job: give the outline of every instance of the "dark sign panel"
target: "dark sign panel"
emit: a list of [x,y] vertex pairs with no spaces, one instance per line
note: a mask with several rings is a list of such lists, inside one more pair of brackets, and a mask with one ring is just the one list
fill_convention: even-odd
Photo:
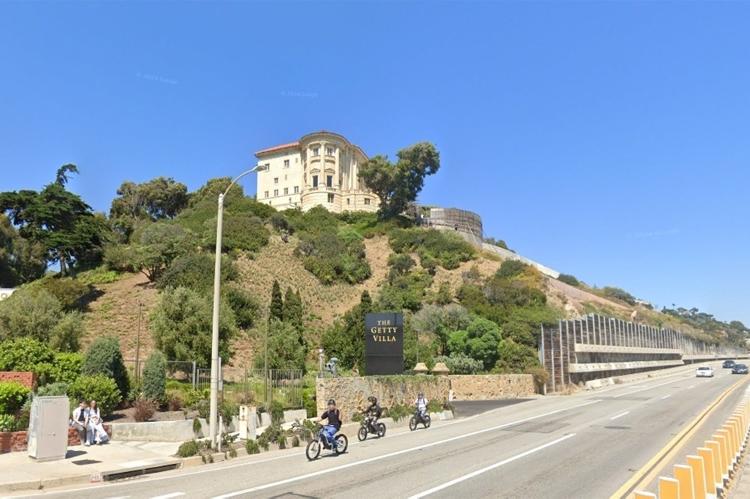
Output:
[[385,374],[401,374],[403,370],[403,313],[368,313],[365,319],[365,371],[366,375]]

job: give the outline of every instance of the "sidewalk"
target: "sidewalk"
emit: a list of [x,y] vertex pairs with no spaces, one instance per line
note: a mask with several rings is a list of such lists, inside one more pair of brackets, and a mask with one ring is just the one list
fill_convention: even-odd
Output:
[[37,462],[25,452],[13,452],[0,455],[0,494],[4,493],[82,483],[97,482],[131,473],[141,474],[147,471],[179,466],[181,462],[180,458],[173,457],[180,443],[142,442],[111,442],[100,446],[73,446],[68,448],[67,457],[63,460],[44,462]]

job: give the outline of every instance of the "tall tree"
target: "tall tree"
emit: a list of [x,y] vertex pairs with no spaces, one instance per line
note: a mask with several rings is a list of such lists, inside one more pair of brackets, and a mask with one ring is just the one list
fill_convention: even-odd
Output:
[[187,206],[189,197],[186,185],[175,181],[173,178],[159,177],[140,184],[128,181],[122,183],[117,192],[117,197],[113,199],[110,210],[110,216],[116,229],[128,238],[140,220],[154,221],[173,218]]
[[61,274],[65,275],[73,265],[87,260],[98,261],[101,257],[102,244],[105,237],[106,227],[103,218],[94,216],[91,208],[77,195],[66,190],[65,185],[68,180],[67,173],[77,173],[75,165],[63,165],[58,171],[55,182],[49,184],[40,192],[30,190],[12,191],[0,193],[0,212],[4,212],[15,226],[22,237],[44,247],[47,263],[60,263]]
[[301,333],[304,329],[303,324],[303,305],[299,293],[293,291],[291,287],[288,287],[285,293],[283,308],[283,313],[284,321],[290,324]]
[[323,334],[322,344],[327,356],[337,358],[343,368],[357,368],[361,370],[364,368],[364,331],[366,314],[373,310],[372,299],[367,291],[363,291],[359,304],[344,314],[345,315]]
[[274,320],[283,321],[284,319],[284,307],[282,294],[280,286],[277,280],[274,280],[272,290],[269,314],[269,323]]
[[398,215],[405,211],[409,203],[414,202],[424,184],[424,178],[437,172],[440,166],[439,153],[432,143],[422,142],[401,150],[397,154],[398,160],[395,164],[390,162],[387,156],[377,155],[360,166],[359,175],[366,187],[373,191],[380,199],[379,215],[383,218],[390,218]]

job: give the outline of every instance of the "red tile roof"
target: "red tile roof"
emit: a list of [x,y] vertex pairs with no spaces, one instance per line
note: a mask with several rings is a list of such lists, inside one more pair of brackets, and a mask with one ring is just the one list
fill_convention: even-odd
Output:
[[296,142],[288,143],[275,146],[260,150],[255,153],[256,157],[263,154],[271,153],[290,148],[296,147],[300,144],[297,140]]

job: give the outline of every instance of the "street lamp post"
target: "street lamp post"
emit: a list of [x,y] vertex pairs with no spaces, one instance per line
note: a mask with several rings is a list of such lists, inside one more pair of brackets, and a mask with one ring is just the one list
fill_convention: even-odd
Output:
[[212,326],[211,363],[209,431],[211,447],[216,449],[217,441],[218,392],[219,378],[219,319],[220,301],[222,237],[223,213],[223,203],[225,197],[233,185],[241,178],[258,170],[261,165],[257,165],[234,178],[224,192],[219,194],[218,201],[215,256]]

